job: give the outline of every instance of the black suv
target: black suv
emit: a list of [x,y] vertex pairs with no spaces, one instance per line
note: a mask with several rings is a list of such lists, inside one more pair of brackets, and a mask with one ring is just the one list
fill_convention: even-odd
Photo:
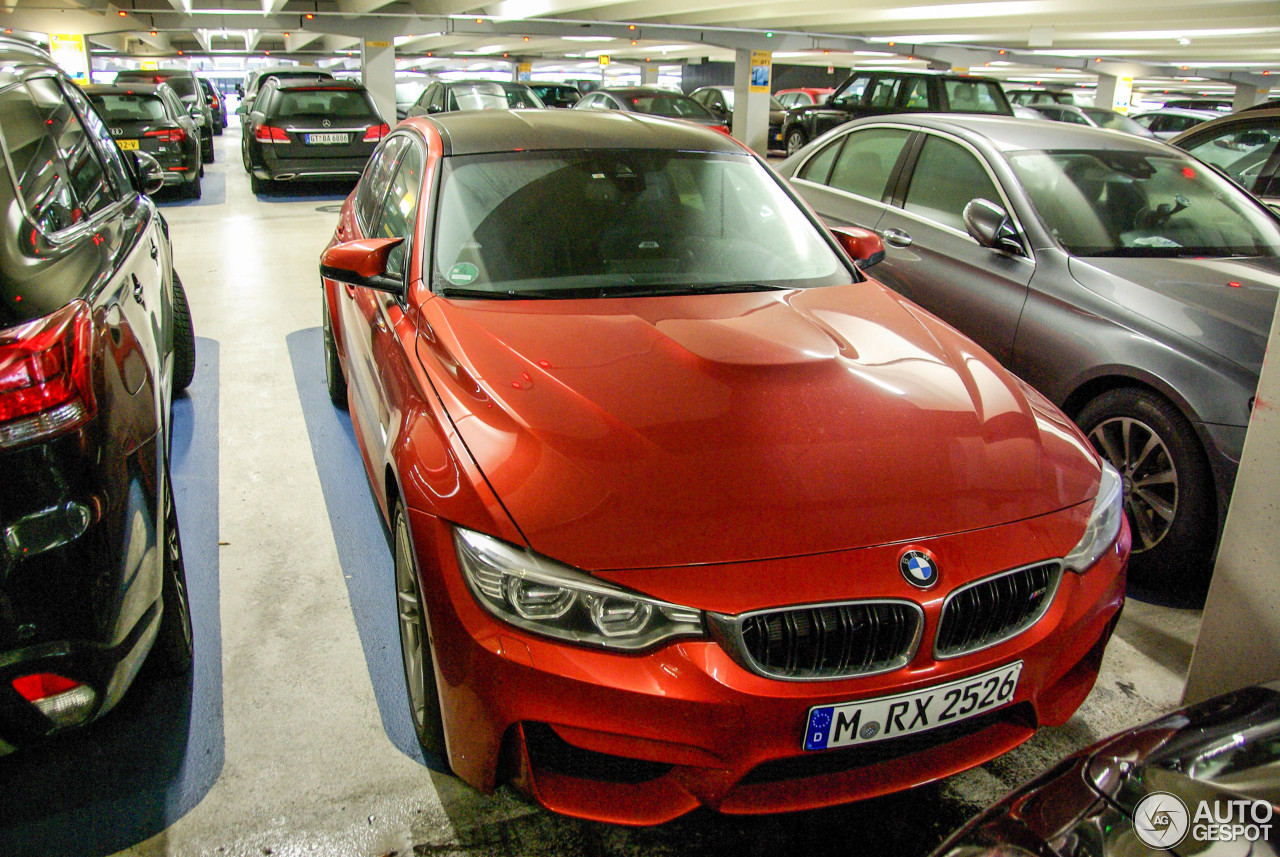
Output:
[[89,723],[116,705],[148,657],[167,673],[189,670],[193,647],[182,554],[167,467],[171,396],[189,384],[194,371],[194,339],[184,293],[173,269],[167,226],[140,186],[159,188],[163,171],[149,154],[121,152],[85,95],[40,48],[0,35],[0,205],[6,213],[0,232],[0,573],[0,756],[53,732]]
[[947,72],[885,70],[857,70],[836,89],[824,104],[790,108],[783,123],[782,136],[789,156],[823,133],[848,121],[866,116],[905,112],[941,112],[1013,115],[1012,108],[997,80]]
[[202,159],[204,163],[213,163],[215,155],[213,137],[215,132],[213,110],[196,75],[189,70],[169,68],[150,70],[125,70],[118,72],[114,82],[120,84],[136,82],[143,83],[167,83],[179,97],[188,110],[200,133]]

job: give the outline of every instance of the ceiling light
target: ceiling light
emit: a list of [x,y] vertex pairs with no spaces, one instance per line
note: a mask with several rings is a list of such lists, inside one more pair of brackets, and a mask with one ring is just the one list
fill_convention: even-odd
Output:
[[1190,45],[1191,41],[1188,37],[1181,37],[1177,40],[1179,45],[1185,46]]

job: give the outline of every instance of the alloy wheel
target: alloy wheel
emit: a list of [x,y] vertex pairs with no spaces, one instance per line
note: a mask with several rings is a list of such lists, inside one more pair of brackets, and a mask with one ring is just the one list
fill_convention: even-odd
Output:
[[1138,553],[1154,548],[1168,533],[1178,510],[1178,486],[1177,471],[1165,442],[1149,425],[1131,417],[1114,417],[1100,423],[1090,431],[1089,438],[1094,448],[1119,470],[1123,480],[1125,510],[1134,536],[1133,552]]
[[412,550],[409,540],[407,525],[402,516],[396,520],[395,543],[395,570],[399,624],[404,669],[413,718],[416,731],[421,732],[426,718],[427,695],[424,677],[424,667],[427,663],[427,643]]

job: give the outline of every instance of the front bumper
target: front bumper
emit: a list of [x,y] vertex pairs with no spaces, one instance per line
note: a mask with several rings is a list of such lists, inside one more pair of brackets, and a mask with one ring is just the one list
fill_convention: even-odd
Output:
[[[933,552],[947,572],[932,592],[912,588],[896,570],[901,545],[786,560],[600,575],[654,597],[707,610],[734,613],[782,605],[882,597],[915,599],[925,613],[924,640],[910,665],[892,672],[850,679],[798,682],[765,678],[743,668],[711,639],[675,641],[643,654],[621,654],[560,643],[511,627],[479,607],[460,576],[447,523],[411,510],[410,525],[424,579],[450,763],[460,778],[485,791],[507,777],[552,811],[615,823],[656,824],[702,806],[732,814],[790,811],[848,802],[923,784],[981,764],[1027,740],[1038,726],[1065,723],[1091,689],[1123,601],[1127,528],[1109,553],[1085,575],[1065,572],[1049,610],[1034,626],[1002,644],[953,659],[934,659],[933,638],[947,591],[981,576],[1028,563],[1028,551],[1044,551],[1038,559],[1063,555],[1084,527],[1080,507],[1043,518],[917,543]],[[921,690],[1018,661],[1025,665],[1010,704],[953,726],[838,750],[806,752],[802,748],[810,708]]]

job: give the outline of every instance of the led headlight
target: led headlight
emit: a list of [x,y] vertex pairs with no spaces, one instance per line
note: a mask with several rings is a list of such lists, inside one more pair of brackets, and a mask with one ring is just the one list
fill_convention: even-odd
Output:
[[1103,461],[1099,489],[1083,536],[1080,541],[1064,559],[1065,568],[1079,572],[1084,572],[1094,565],[1109,548],[1119,534],[1124,513],[1122,480],[1117,470],[1110,464]]
[[524,630],[566,641],[629,651],[644,649],[671,638],[681,636],[703,636],[702,611],[652,599],[595,579],[588,574],[486,535],[457,527],[454,532],[455,548],[465,580],[478,601],[492,614]]

